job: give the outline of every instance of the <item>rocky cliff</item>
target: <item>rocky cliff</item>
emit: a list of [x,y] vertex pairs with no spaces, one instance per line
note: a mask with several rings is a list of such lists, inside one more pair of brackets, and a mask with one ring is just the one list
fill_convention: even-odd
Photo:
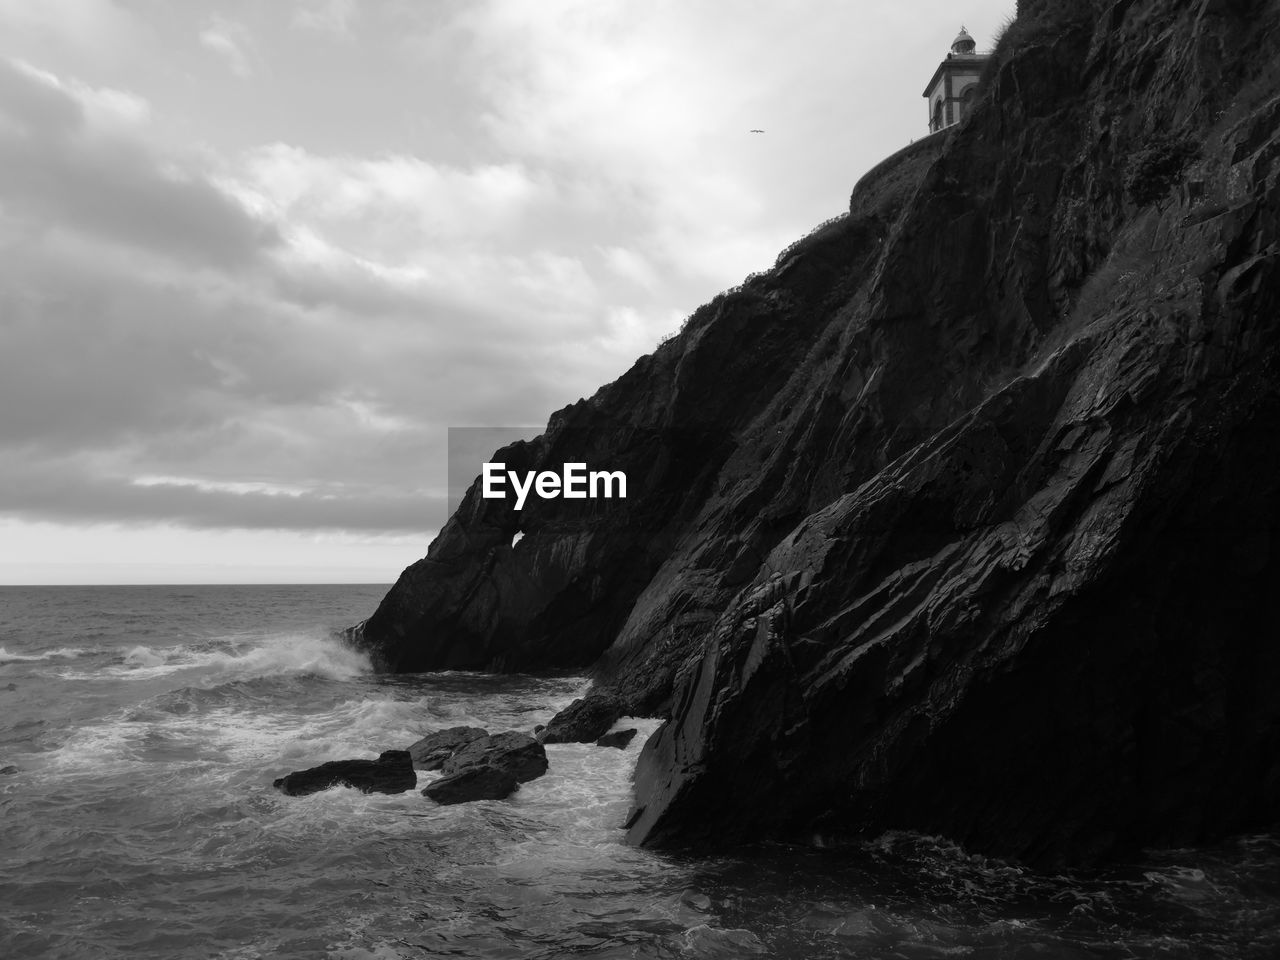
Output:
[[594,396],[556,413],[543,436],[494,456],[523,471],[579,459],[628,472],[629,499],[590,506],[538,499],[517,512],[472,490],[421,561],[409,568],[356,636],[392,669],[590,669],[636,709],[670,717],[642,753],[629,835],[639,843],[728,842],[763,834],[825,840],[896,827],[943,833],[975,849],[1044,864],[1090,861],[1141,843],[1190,843],[1280,819],[1280,162],[1280,9],[1278,0],[1123,0],[1026,5],[1001,42],[972,117],[858,184],[846,215],[784,252],[775,268],[694,312],[683,331]]

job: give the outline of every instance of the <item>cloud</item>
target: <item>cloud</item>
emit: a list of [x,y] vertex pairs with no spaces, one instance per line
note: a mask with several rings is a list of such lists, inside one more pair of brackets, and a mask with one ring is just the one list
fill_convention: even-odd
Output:
[[621,277],[646,290],[655,290],[659,283],[659,278],[652,265],[645,256],[631,249],[615,246],[602,248],[601,254],[609,269]]
[[37,83],[24,84],[21,78],[12,78],[8,87],[13,109],[25,113],[24,119],[28,125],[41,123],[41,116],[22,109],[24,101],[34,100],[60,117],[68,113],[67,108],[56,103],[60,100],[73,102],[75,108],[70,113],[97,135],[124,133],[146,125],[151,118],[151,106],[147,100],[131,92],[107,87],[93,87],[74,79],[65,81],[22,60],[15,59],[7,61],[0,60],[0,70],[14,71]]
[[0,0],[0,20],[10,41],[24,35],[64,42],[73,49],[82,62],[120,61],[127,58],[142,46],[146,32],[144,25],[123,5],[111,0]]
[[59,229],[74,231],[112,243],[127,243],[165,257],[185,257],[223,265],[243,264],[256,258],[278,238],[271,226],[250,216],[240,204],[196,172],[176,170],[166,158],[150,152],[144,141],[133,135],[133,129],[145,123],[149,110],[145,100],[121,91],[61,83],[56,77],[15,62],[0,60],[0,198],[7,216],[41,225],[42,230]]
[[551,201],[552,186],[544,179],[536,179],[518,163],[482,164],[466,168],[436,164],[405,154],[373,158],[316,155],[296,146],[278,143],[251,151],[246,158],[246,189],[252,200],[281,217],[340,229],[365,252],[387,257],[400,250],[471,238],[493,239],[529,212],[531,205]]
[[22,65],[2,63],[0,84],[0,309],[0,514],[29,521],[167,523],[204,527],[425,531],[442,523],[446,426],[510,421],[513,410],[551,412],[576,376],[589,386],[600,376],[579,370],[558,343],[608,327],[587,317],[596,291],[580,259],[546,250],[504,250],[489,241],[531,226],[555,192],[516,164],[434,165],[410,156],[334,158],[279,144],[229,159],[216,177],[202,168],[205,158],[163,151],[151,139],[149,104],[126,91],[88,86]]
[[[160,149],[153,106],[131,93],[15,66],[0,76],[5,166],[0,171],[0,238],[11,268],[0,277],[0,316],[7,347],[0,361],[0,513],[28,519],[257,527],[407,530],[408,502],[442,488],[445,427],[535,421],[617,375],[707,293],[738,279],[697,252],[709,237],[737,232],[746,220],[720,224],[721,206],[754,216],[743,182],[711,170],[691,189],[682,177],[706,141],[686,142],[667,156],[646,140],[659,126],[647,68],[620,66],[612,74],[594,47],[618,26],[613,14],[578,25],[581,9],[560,2],[535,30],[510,4],[465,14],[482,19],[444,29],[478,31],[465,56],[505,56],[495,81],[466,77],[489,98],[483,127],[501,151],[443,161],[404,150],[369,156],[275,142],[216,157]],[[652,28],[631,51],[659,64],[672,62]],[[630,99],[639,118],[607,130],[610,98]],[[247,50],[248,34],[226,20],[212,20],[205,28]],[[602,69],[599,90],[576,92],[574,75]],[[601,221],[621,240],[602,244]],[[552,61],[562,53],[572,61],[563,73]],[[536,54],[515,42],[523,31]]]
[[[24,60],[0,61],[0,494],[0,526],[40,543],[55,526],[72,546],[96,529],[97,543],[153,543],[149,556],[168,557],[179,530],[196,543],[303,543],[313,529],[400,545],[385,571],[422,553],[426,535],[443,520],[446,427],[542,422],[550,412],[614,378],[703,301],[771,261],[779,249],[842,207],[853,179],[916,131],[919,83],[894,81],[901,60],[939,55],[919,19],[951,16],[939,1],[923,9],[826,3],[801,16],[785,5],[757,5],[732,23],[708,0],[659,0],[640,6],[585,0],[484,0],[448,5],[321,2],[234,7],[237,21],[172,4],[143,23],[112,0],[0,1],[0,27]],[[194,36],[215,56],[186,62]],[[226,64],[243,83],[210,82]],[[935,44],[944,50],[956,27],[948,21]],[[881,35],[915,47],[870,42]]]
[[152,478],[90,477],[62,462],[32,465],[7,464],[1,469],[7,509],[28,521],[155,524],[161,520],[189,527],[214,529],[241,528],[308,531],[313,530],[356,531],[380,534],[424,534],[442,524],[447,500],[445,490],[399,489],[323,486],[296,492],[273,492],[243,484],[221,484],[178,478]]
[[233,74],[243,79],[249,78],[254,72],[249,54],[250,40],[249,33],[243,25],[219,16],[213,16],[199,32],[198,37],[201,44],[225,60],[226,64]]
[[295,9],[292,22],[296,27],[342,36],[349,34],[357,12],[355,0],[302,0]]

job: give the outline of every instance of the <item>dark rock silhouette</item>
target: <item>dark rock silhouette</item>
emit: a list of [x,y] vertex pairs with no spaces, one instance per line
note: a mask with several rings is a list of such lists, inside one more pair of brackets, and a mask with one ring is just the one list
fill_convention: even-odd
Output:
[[444,775],[449,777],[473,768],[490,766],[509,772],[519,782],[526,782],[543,775],[549,767],[544,746],[534,738],[524,733],[511,731],[478,738],[468,743],[450,757],[441,768]]
[[774,268],[695,311],[681,332],[609,386],[553,415],[543,436],[497,452],[512,470],[556,469],[569,458],[629,475],[626,501],[531,500],[521,513],[472,489],[419,563],[412,565],[354,637],[390,669],[590,669],[627,707],[671,718],[641,750],[629,837],[635,842],[672,845],[914,829],[947,835],[972,849],[1047,865],[1096,861],[1140,845],[1186,845],[1280,820],[1280,646],[1271,641],[1280,612],[1280,37],[1276,0],[1135,0],[1114,4],[1026,2],[991,61],[980,100],[964,123],[881,166],[855,188],[848,213],[783,252]]
[[408,749],[411,755],[415,769],[429,771],[440,769],[449,758],[465,745],[477,739],[488,736],[488,732],[482,728],[465,726],[456,726],[431,733],[411,745]]
[[509,796],[518,788],[519,782],[514,774],[509,770],[487,764],[466,767],[458,772],[441,778],[422,790],[423,795],[442,805],[448,805],[487,799],[504,799]]
[[20,768],[15,765],[6,765],[0,768],[0,775],[13,775],[20,772]]
[[352,787],[366,793],[396,794],[415,788],[416,780],[410,753],[401,749],[382,752],[376,760],[358,759],[327,762],[316,767],[294,772],[274,781],[273,786],[292,796],[308,795],[336,786]]
[[604,693],[593,693],[575,700],[567,707],[558,713],[538,735],[538,739],[544,743],[593,742],[606,733],[623,714],[625,707],[620,698]]
[[596,740],[596,745],[604,747],[614,747],[620,749],[625,749],[639,732],[634,728],[627,729],[605,734]]

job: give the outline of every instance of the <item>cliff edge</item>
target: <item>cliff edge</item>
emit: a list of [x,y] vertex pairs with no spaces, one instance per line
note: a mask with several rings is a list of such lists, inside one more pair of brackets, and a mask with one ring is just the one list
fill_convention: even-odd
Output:
[[637,710],[670,717],[642,751],[629,837],[645,844],[723,843],[767,834],[810,841],[901,827],[945,834],[975,850],[1046,864],[1090,862],[1140,844],[1185,844],[1280,820],[1280,276],[1280,3],[1275,0],[1122,0],[1028,5],[997,47],[978,107],[964,123],[858,185],[846,214],[783,253],[775,268],[694,312],[682,332],[595,395],[555,414],[542,437],[495,454],[515,469],[556,469],[569,458],[628,472],[629,498],[601,507],[534,499],[519,512],[472,489],[422,560],[408,569],[356,637],[390,669],[589,669]]

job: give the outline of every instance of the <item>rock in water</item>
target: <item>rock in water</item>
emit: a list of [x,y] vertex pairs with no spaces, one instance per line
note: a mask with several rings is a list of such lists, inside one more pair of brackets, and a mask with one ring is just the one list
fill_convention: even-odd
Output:
[[680,895],[680,902],[693,909],[703,912],[709,912],[712,905],[710,898],[691,889],[687,889]]
[[606,733],[623,714],[624,706],[621,700],[614,695],[594,693],[575,700],[567,707],[558,713],[537,736],[542,743],[570,743],[575,742],[588,743],[593,742]]
[[441,771],[448,777],[476,767],[492,766],[508,772],[519,782],[526,782],[541,776],[548,770],[548,762],[543,745],[527,734],[511,731],[475,739],[467,744],[444,763]]
[[20,768],[14,765],[6,765],[0,769],[0,775],[12,775],[20,772]]
[[612,384],[554,414],[543,435],[492,456],[517,471],[559,470],[568,459],[628,473],[627,500],[581,502],[531,498],[522,511],[473,487],[422,559],[406,570],[357,636],[388,668],[584,669],[636,710],[671,718],[639,753],[630,840],[660,846],[905,829],[948,836],[971,850],[1052,867],[1122,854],[1138,845],[1181,846],[1272,825],[1280,804],[1280,602],[1280,71],[1280,5],[1272,1],[1027,2],[991,61],[973,110],[962,123],[896,154],[855,185],[848,211],[782,252],[773,268],[693,312],[682,330]]
[[328,762],[306,770],[294,772],[274,781],[273,786],[292,796],[308,795],[335,786],[351,787],[367,793],[397,794],[416,787],[416,776],[409,751],[391,750],[381,753],[377,760],[357,759]]
[[467,767],[455,773],[443,777],[422,790],[423,795],[442,805],[446,805],[488,799],[504,799],[517,789],[519,782],[511,771],[488,764],[481,764]]
[[414,766],[417,770],[430,771],[440,769],[449,758],[462,747],[476,739],[488,736],[488,732],[482,728],[465,726],[456,726],[429,734],[411,745],[408,749],[412,757]]
[[608,733],[596,740],[596,745],[604,747],[612,747],[620,749],[625,749],[638,733],[638,729],[631,728],[610,733]]

